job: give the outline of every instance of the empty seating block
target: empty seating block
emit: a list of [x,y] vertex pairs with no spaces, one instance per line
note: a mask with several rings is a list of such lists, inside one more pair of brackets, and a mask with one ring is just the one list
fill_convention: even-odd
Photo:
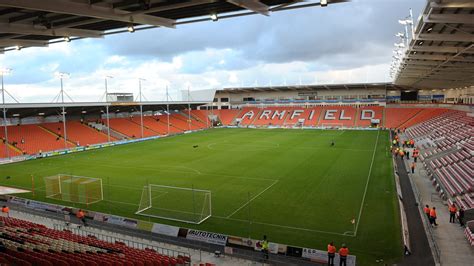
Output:
[[[138,118],[133,118],[134,120],[133,120],[129,118],[115,118],[109,120],[111,129],[112,129],[125,135],[131,138],[140,138],[141,136],[141,127],[140,123],[135,121]],[[143,133],[144,137],[148,137],[158,135],[160,134],[151,130],[147,128],[143,128]],[[103,122],[106,123],[105,119]]]
[[251,125],[255,119],[259,116],[260,112],[264,109],[252,107],[246,107],[244,108],[243,108],[239,118],[241,118],[241,125]]
[[388,128],[398,128],[404,123],[412,118],[419,112],[423,109],[419,108],[386,108],[385,111],[385,127]]
[[[55,134],[44,129],[37,125],[21,125],[17,126],[8,126],[8,137],[10,143],[16,142],[16,147],[28,154],[36,154],[40,152],[59,150],[67,148],[71,148],[76,146],[70,143],[64,143],[64,139],[58,138]],[[4,132],[0,130],[0,137],[3,138],[4,136]]]
[[[84,146],[88,145],[108,142],[107,134],[106,135],[89,126],[78,121],[69,121],[66,123],[67,135],[67,139],[79,146]],[[63,130],[63,123],[46,123],[40,125],[56,133],[62,134]],[[111,141],[115,140],[112,136]]]
[[220,110],[211,110],[211,115],[213,114],[218,116],[223,125],[227,125],[225,126],[231,125],[234,121],[235,118],[239,115],[240,111],[241,110],[231,109],[222,109]]
[[59,231],[47,228],[37,224],[12,218],[0,217],[0,220],[4,222],[5,226],[0,228],[0,242],[8,249],[0,257],[0,263],[20,265],[33,265],[48,266],[57,265],[64,266],[75,265],[80,266],[91,265],[95,266],[104,265],[110,266],[117,265],[138,265],[142,266],[149,265],[189,265],[191,258],[182,256],[176,257],[170,257],[159,253],[152,249],[138,249],[129,247],[120,242],[112,243],[103,241],[91,236],[87,237],[75,235],[68,231]]
[[12,157],[17,156],[22,154],[17,150],[10,147],[9,147],[0,140],[0,158],[6,158],[8,154],[7,153],[7,147],[9,151],[8,152],[10,157]]
[[258,116],[257,116],[253,122],[253,125],[276,125],[281,126],[293,110],[293,108],[283,107],[270,107],[263,110],[262,110]]
[[328,106],[323,108],[319,121],[318,126],[333,126],[354,127],[356,119],[356,108],[349,106]]

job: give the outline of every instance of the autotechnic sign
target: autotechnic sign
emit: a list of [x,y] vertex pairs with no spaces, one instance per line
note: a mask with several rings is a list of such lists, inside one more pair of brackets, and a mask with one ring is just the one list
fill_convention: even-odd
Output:
[[186,238],[189,239],[218,245],[225,246],[225,245],[227,241],[227,236],[222,234],[208,232],[191,229],[187,232]]

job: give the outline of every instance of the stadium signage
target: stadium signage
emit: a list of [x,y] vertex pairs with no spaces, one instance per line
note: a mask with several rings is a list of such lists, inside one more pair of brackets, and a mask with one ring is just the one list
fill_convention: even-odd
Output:
[[[279,110],[265,109],[261,111],[257,117],[260,120],[273,120],[275,119],[282,120],[288,115],[291,120],[301,116],[304,112],[304,110],[298,109],[292,111],[286,110]],[[324,111],[323,120],[351,120],[355,119],[355,115],[347,114],[347,110],[332,109],[328,109]],[[365,109],[360,111],[360,120],[370,120],[375,118],[376,112],[370,109]],[[256,114],[254,110],[250,110],[243,115],[239,120],[248,119],[250,120],[254,118]],[[315,114],[316,110],[311,110],[307,116],[307,120],[312,120]]]
[[187,239],[199,241],[207,243],[225,246],[227,241],[227,236],[222,234],[214,233],[203,231],[191,229],[189,229],[186,236]]
[[154,223],[152,228],[151,231],[151,232],[155,233],[169,236],[176,237],[178,236],[179,228],[180,227],[171,226],[162,224]]

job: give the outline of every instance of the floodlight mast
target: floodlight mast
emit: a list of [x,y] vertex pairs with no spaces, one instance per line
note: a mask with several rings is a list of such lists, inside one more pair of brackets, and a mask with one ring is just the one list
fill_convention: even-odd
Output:
[[8,137],[7,120],[6,116],[7,110],[5,104],[5,95],[4,80],[4,76],[10,73],[12,69],[8,68],[4,68],[6,69],[0,69],[1,83],[2,96],[3,112],[3,121],[5,137],[5,147],[7,158],[10,159],[10,154],[8,144]]
[[188,94],[187,98],[188,104],[188,127],[190,131],[191,129],[191,111],[190,107],[191,109],[190,100],[190,89],[188,85],[187,95]]
[[166,86],[166,99],[167,105],[166,103],[167,109],[167,125],[168,137],[170,134],[170,118],[169,105],[169,101],[168,86]]
[[63,148],[67,149],[67,138],[66,119],[66,115],[64,101],[64,94],[63,79],[69,77],[70,75],[69,73],[63,72],[58,72],[57,75],[59,76],[60,80],[61,89],[60,91],[62,106],[62,111],[63,129],[64,145],[65,147]]
[[146,80],[142,78],[138,78],[139,84],[139,96],[140,110],[141,134],[141,138],[144,138],[143,114],[142,96],[142,81],[146,81]]
[[107,127],[107,132],[108,142],[112,141],[111,140],[110,135],[110,121],[109,112],[108,97],[107,99],[108,93],[108,78],[114,78],[111,76],[105,76],[105,98],[106,106],[105,104],[106,109],[106,113]]

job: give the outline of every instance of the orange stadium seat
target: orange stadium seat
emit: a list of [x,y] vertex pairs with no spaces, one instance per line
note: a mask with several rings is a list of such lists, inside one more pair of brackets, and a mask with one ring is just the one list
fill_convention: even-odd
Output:
[[400,125],[401,128],[407,128],[432,118],[440,115],[450,110],[446,109],[438,108],[426,108],[424,109],[423,109],[416,115],[411,119],[407,120],[404,124]]
[[417,114],[423,110],[422,108],[391,108],[387,107],[386,109],[385,107],[385,127],[388,128],[398,128],[406,122],[411,119]]
[[[208,127],[211,125],[211,121],[209,120],[208,115],[211,112],[206,110],[191,110],[191,116],[204,128]],[[187,113],[187,111],[183,111],[186,113]]]
[[135,265],[139,266],[152,265],[182,265],[189,264],[190,258],[185,256],[172,257],[168,255],[162,254],[153,249],[138,249],[130,247],[118,242],[108,242],[100,240],[92,236],[82,236],[76,235],[68,231],[62,231],[50,229],[38,224],[13,218],[0,217],[0,221],[5,225],[0,228],[0,239],[6,249],[0,257],[0,263],[19,265],[29,265],[50,266],[54,265],[65,266],[95,266],[104,265],[108,266],[119,265]]
[[368,106],[366,107],[362,107],[358,108],[357,112],[357,116],[355,125],[358,127],[369,127],[371,124],[371,119],[379,119],[380,123],[379,125],[383,125],[383,117],[384,107],[380,106]]
[[255,119],[257,119],[257,118],[263,109],[254,107],[244,107],[242,110],[242,111],[238,117],[242,119],[241,124],[242,125],[252,125]]
[[[141,136],[141,129],[140,122],[136,122],[137,118],[133,118],[133,120],[129,118],[113,118],[115,119],[110,119],[110,127],[114,130],[127,136],[131,138],[140,138]],[[144,137],[148,137],[152,136],[159,135],[159,132],[156,132],[146,128],[143,129]],[[105,119],[103,122],[106,123]]]
[[209,111],[218,116],[223,125],[231,125],[234,120],[239,114],[242,111],[235,109],[222,109],[220,110],[210,110],[212,111]]
[[288,116],[292,109],[291,107],[269,107],[264,109],[263,109],[253,122],[253,125],[283,125],[283,124]]
[[[67,133],[67,139],[80,146],[102,143],[108,142],[108,137],[104,133],[100,132],[93,128],[89,127],[89,126],[78,121],[69,121],[66,123]],[[62,134],[63,130],[63,123],[59,122],[57,123],[50,123],[40,124],[44,127],[50,130],[50,131]],[[111,137],[111,141],[117,140],[115,138]]]
[[[0,158],[5,158],[7,157],[6,144],[3,143],[3,141],[0,141]],[[10,158],[16,156],[21,155],[21,153],[18,149],[14,149],[10,147],[8,147],[9,151]]]
[[356,119],[356,108],[349,106],[325,106],[322,110],[318,125],[320,126],[329,125],[340,125],[346,127],[354,127]]
[[[41,152],[57,150],[65,149],[64,139],[58,137],[55,133],[51,132],[44,128],[42,128],[38,125],[19,125],[15,126],[9,126],[8,131],[9,143],[17,142],[16,146],[22,151],[28,154],[35,154]],[[70,148],[75,147],[75,145],[71,143],[67,142],[65,147]],[[1,130],[0,135],[3,139],[5,133]],[[24,143],[21,143],[23,139]]]
[[293,126],[297,124],[299,120],[300,119],[304,119],[304,126],[314,126],[316,125],[320,115],[322,108],[318,107],[309,108],[297,107],[290,107],[291,111],[285,121],[285,125],[289,126]]

